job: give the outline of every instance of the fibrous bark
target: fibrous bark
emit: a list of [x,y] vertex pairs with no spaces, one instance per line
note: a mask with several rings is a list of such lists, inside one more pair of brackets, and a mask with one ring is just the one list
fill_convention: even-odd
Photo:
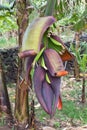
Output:
[[0,113],[4,112],[7,116],[7,119],[8,117],[11,121],[12,119],[12,114],[10,102],[8,93],[6,84],[5,79],[5,78],[2,66],[2,61],[0,56]]
[[[24,77],[23,61],[24,60],[18,59],[18,74],[17,81],[16,94],[15,109],[15,116],[18,122],[20,123],[27,124],[29,119],[29,115],[28,102],[28,88],[27,90],[28,84],[25,83],[23,79]],[[27,0],[16,0],[17,13],[17,17],[18,31],[18,41],[19,47],[20,49],[22,45],[22,41],[24,33],[28,24],[29,9],[28,11],[29,1]]]

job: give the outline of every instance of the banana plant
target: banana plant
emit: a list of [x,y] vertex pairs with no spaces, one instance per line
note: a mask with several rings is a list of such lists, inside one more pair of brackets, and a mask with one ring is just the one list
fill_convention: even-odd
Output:
[[65,69],[63,63],[65,61],[70,60],[74,57],[72,55],[65,46],[64,44],[58,36],[52,32],[50,32],[50,28],[55,22],[55,18],[52,16],[46,16],[44,17],[40,17],[36,19],[28,26],[26,30],[23,38],[22,47],[20,51],[19,56],[20,58],[25,59],[25,77],[24,79],[26,83],[30,83],[31,84],[33,82],[34,89],[38,100],[40,103],[43,109],[52,117],[54,114],[56,110],[56,108],[61,109],[62,107],[62,103],[60,91],[61,83],[61,76],[64,76],[68,74],[68,73]]
[[85,89],[86,73],[87,73],[87,47],[86,42],[81,42],[80,45],[79,49],[77,51],[73,45],[71,45],[71,50],[73,51],[73,55],[75,56],[79,66],[80,72],[79,76],[82,77],[82,97],[81,102],[84,103],[86,102]]
[[12,112],[11,107],[11,106],[8,93],[6,83],[4,79],[5,79],[4,76],[4,74],[2,66],[2,59],[0,54],[0,115],[2,116],[3,113],[6,115],[9,120],[13,120]]

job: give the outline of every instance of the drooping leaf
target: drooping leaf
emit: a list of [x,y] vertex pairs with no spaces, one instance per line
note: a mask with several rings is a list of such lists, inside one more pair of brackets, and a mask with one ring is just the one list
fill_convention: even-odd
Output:
[[22,51],[29,50],[35,49],[33,50],[36,52],[38,52],[40,50],[40,46],[42,38],[42,37],[44,33],[47,29],[49,26],[50,28],[50,24],[51,26],[55,21],[54,17],[50,16],[46,17],[41,17],[34,20],[27,28],[24,35],[23,40],[22,47]]

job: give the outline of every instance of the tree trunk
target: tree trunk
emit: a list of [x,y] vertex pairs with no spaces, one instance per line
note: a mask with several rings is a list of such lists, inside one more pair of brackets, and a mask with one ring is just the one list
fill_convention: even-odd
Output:
[[[19,59],[18,60],[18,76],[17,81],[16,94],[15,109],[15,116],[18,122],[18,123],[22,123],[24,126],[24,128],[27,123],[28,123],[29,119],[29,115],[28,100],[28,85],[26,84],[25,83],[23,79],[24,77],[24,71],[23,67],[24,65],[23,60]],[[18,32],[18,39],[19,47],[20,49],[22,45],[22,41],[24,33],[28,24],[29,9],[28,11],[29,1],[27,0],[16,0],[17,12],[17,16]]]
[[79,72],[80,74],[79,70],[79,66],[76,58],[74,58],[74,78],[75,76],[76,80],[79,80]]
[[11,107],[8,94],[7,88],[5,80],[5,78],[2,66],[2,61],[0,56],[0,113],[4,112],[9,120],[12,120],[12,114]]
[[85,98],[85,77],[83,75],[82,84],[82,103],[85,103],[86,99]]
[[[76,58],[75,57],[74,64],[74,75],[77,81],[78,79],[79,81],[79,74],[80,70],[79,72],[79,66]],[[75,35],[75,43],[76,41],[75,48],[77,52],[80,46],[79,35],[81,35],[77,32]]]

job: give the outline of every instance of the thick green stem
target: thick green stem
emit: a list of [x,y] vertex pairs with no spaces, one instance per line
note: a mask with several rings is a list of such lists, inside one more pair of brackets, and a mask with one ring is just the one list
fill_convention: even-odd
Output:
[[46,16],[50,16],[53,15],[55,7],[56,1],[57,0],[48,0],[47,3],[47,7],[44,15]]

